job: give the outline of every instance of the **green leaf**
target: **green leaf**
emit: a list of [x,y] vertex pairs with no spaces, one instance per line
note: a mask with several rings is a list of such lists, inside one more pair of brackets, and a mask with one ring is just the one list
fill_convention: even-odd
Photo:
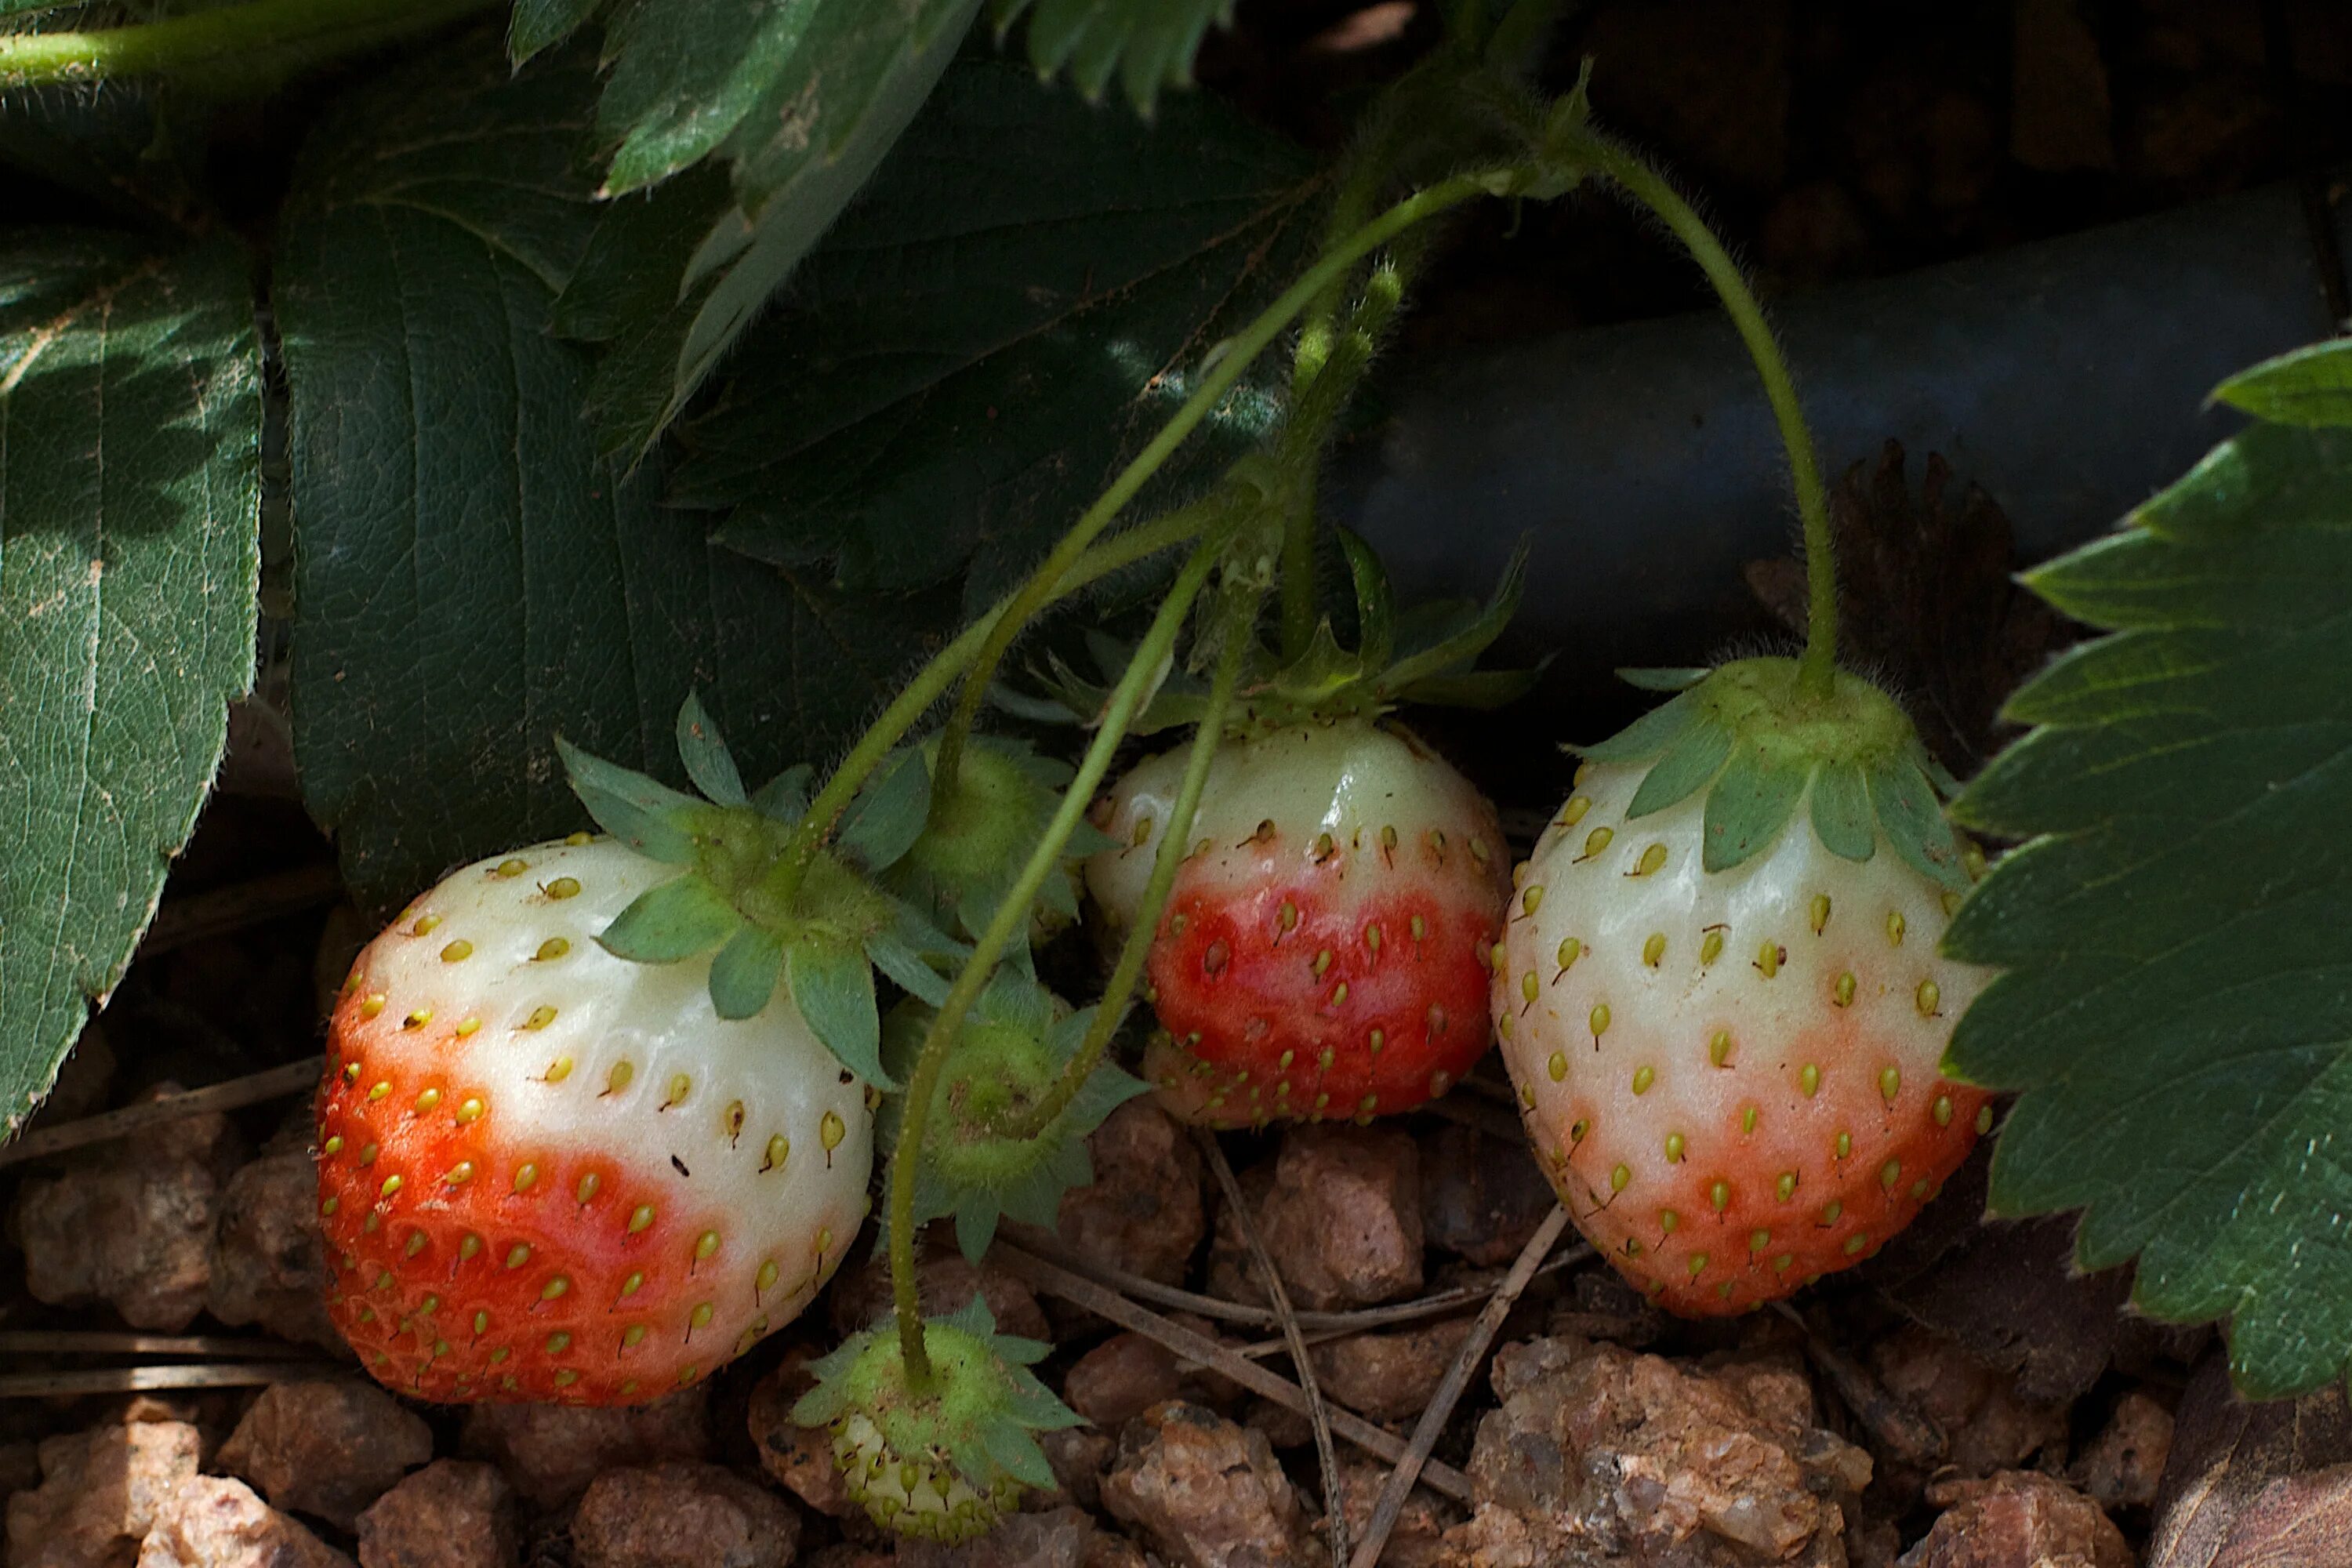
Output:
[[1733,868],[1770,846],[1787,826],[1814,769],[1811,763],[1791,764],[1776,759],[1768,748],[1751,747],[1735,752],[1707,795],[1703,815],[1703,867],[1709,873]]
[[687,874],[657,885],[636,897],[597,937],[599,943],[618,957],[639,963],[676,963],[705,953],[728,942],[746,926],[741,916],[720,892],[698,875]]
[[738,1020],[757,1016],[772,999],[783,965],[783,943],[771,933],[747,924],[728,940],[713,959],[709,986],[716,1014],[722,1019]]
[[957,613],[953,593],[865,600],[713,548],[690,520],[657,505],[666,475],[655,458],[625,478],[600,458],[577,416],[592,354],[550,334],[551,301],[589,246],[599,217],[590,174],[578,163],[598,87],[592,58],[560,50],[510,78],[498,52],[468,38],[344,96],[305,145],[278,233],[274,297],[290,389],[293,508],[299,528],[292,678],[297,753],[308,805],[335,833],[346,876],[364,905],[384,910],[465,860],[585,826],[550,750],[555,731],[614,763],[682,784],[673,720],[687,691],[698,689],[753,778],[845,743]]
[[684,865],[694,859],[696,848],[690,817],[700,803],[646,775],[614,764],[573,746],[559,734],[552,742],[575,795],[600,827],[646,857],[667,864]]
[[511,62],[518,68],[538,54],[566,40],[604,5],[604,0],[514,0],[507,37],[507,48]]
[[253,329],[250,258],[226,238],[174,253],[102,233],[18,230],[0,243],[0,1114],[11,1132],[47,1090],[91,1007],[113,990],[155,910],[170,859],[186,842],[225,749],[227,702],[250,686],[256,624],[261,368]]
[[[1173,104],[1155,127],[1094,112],[1008,64],[981,59],[958,64],[858,201],[795,277],[790,304],[755,330],[711,406],[685,429],[689,456],[668,499],[725,513],[717,537],[752,556],[800,570],[824,562],[843,586],[883,591],[936,582],[978,559],[965,603],[981,607],[1024,573],[1192,390],[1200,354],[1278,291],[1309,234],[1311,164],[1205,98]],[[1144,493],[1141,514],[1188,495],[1271,428],[1277,406],[1262,382],[1244,382]]]
[[681,761],[694,784],[709,799],[725,807],[745,805],[746,795],[739,772],[716,724],[703,706],[698,693],[689,691],[680,709],[677,724],[677,741]]
[[2299,1393],[2341,1379],[2352,1356],[2352,1169],[2342,1142],[2352,1124],[2352,963],[2342,942],[2352,902],[2352,432],[2253,424],[2135,516],[2138,524],[2033,574],[2036,584],[2098,584],[2093,624],[2114,632],[2053,663],[2011,705],[2038,727],[1990,764],[1955,805],[1961,821],[2028,842],[2003,858],[1960,908],[1945,942],[1952,957],[2004,969],[1958,1023],[1949,1063],[1973,1081],[2021,1092],[1996,1149],[1990,1198],[2003,1214],[2082,1208],[2077,1251],[2088,1268],[2137,1259],[2136,1304],[2162,1320],[2231,1319],[2228,1341],[2240,1387],[2256,1398]]
[[1688,725],[1645,775],[1628,805],[1626,815],[1630,821],[1677,804],[1716,777],[1730,755],[1734,736],[1727,727],[1702,719]]
[[787,983],[796,1005],[813,1031],[845,1067],[868,1083],[894,1092],[900,1086],[884,1071],[879,1058],[879,1025],[872,968],[865,954],[845,943],[809,936],[788,942],[785,949]]
[[2230,378],[2215,390],[2213,398],[2259,418],[2283,424],[2309,426],[2352,426],[2352,342],[2331,339],[2283,354]]
[[1865,776],[1859,764],[1850,762],[1830,762],[1822,763],[1813,777],[1811,794],[1811,821],[1817,838],[1833,854],[1860,863],[1874,858],[1878,831]]
[[1041,77],[1049,78],[1066,68],[1082,95],[1090,101],[1098,100],[1115,76],[1136,111],[1148,118],[1154,113],[1161,89],[1190,87],[1194,59],[1210,26],[1232,26],[1235,0],[992,0],[991,16],[1001,40],[1024,13],[1032,13],[1026,39],[1028,58]]
[[805,31],[826,11],[829,0],[779,5],[768,0],[633,0],[622,7],[607,27],[604,54],[614,62],[596,116],[599,135],[618,142],[604,182],[607,194],[620,195],[656,183],[696,163],[719,147],[793,64]]
[[909,745],[882,765],[845,811],[836,841],[842,852],[873,872],[884,870],[905,855],[923,831],[930,801],[929,776],[920,751]]

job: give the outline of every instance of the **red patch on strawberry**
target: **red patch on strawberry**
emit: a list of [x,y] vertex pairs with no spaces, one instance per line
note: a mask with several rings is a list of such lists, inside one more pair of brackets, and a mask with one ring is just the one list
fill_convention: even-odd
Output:
[[[1501,837],[1491,808],[1458,773],[1405,733],[1353,719],[1225,742],[1212,768],[1192,833],[1195,847],[1179,874],[1147,963],[1151,997],[1163,1030],[1148,1051],[1144,1074],[1176,1114],[1202,1124],[1238,1127],[1276,1120],[1365,1116],[1407,1110],[1445,1091],[1486,1048],[1486,967],[1506,894]],[[1116,920],[1135,908],[1182,767],[1181,752],[1140,764],[1102,805],[1097,824],[1120,845],[1088,862],[1089,887]]]
[[604,840],[541,846],[460,870],[423,898],[361,955],[334,1014],[318,1120],[321,1218],[332,1271],[331,1313],[374,1375],[398,1391],[434,1400],[648,1401],[706,1374],[797,1314],[838,1265],[865,1212],[871,1126],[863,1087],[814,1039],[782,991],[753,1019],[720,1022],[708,999],[708,960],[640,965],[604,952],[593,934],[670,869]]

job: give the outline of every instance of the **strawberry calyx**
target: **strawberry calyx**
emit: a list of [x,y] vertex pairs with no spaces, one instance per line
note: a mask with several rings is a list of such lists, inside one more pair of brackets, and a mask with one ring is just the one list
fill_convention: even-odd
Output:
[[[1085,1140],[1116,1107],[1147,1089],[1142,1081],[1108,1063],[1095,1067],[1062,1110],[1033,1135],[1026,1125],[1060,1081],[1079,1050],[1097,1010],[1075,1010],[1032,979],[1009,967],[998,972],[947,1050],[926,1123],[914,1196],[918,1225],[953,1214],[960,1249],[974,1263],[986,1252],[1002,1215],[1049,1228],[1056,1223],[1063,1193],[1094,1181]],[[900,1069],[909,1065],[936,1016],[931,1007],[911,999],[894,1009],[885,1027],[885,1061]],[[895,1147],[903,1120],[903,1101],[893,1100],[884,1110],[877,1131],[886,1148]]]
[[1869,681],[1840,670],[1825,696],[1804,690],[1798,660],[1759,657],[1708,668],[1621,671],[1634,685],[1676,694],[1605,742],[1567,748],[1588,762],[1650,764],[1626,811],[1629,821],[1666,809],[1705,789],[1703,865],[1709,873],[1737,867],[1772,845],[1803,803],[1815,837],[1834,855],[1859,863],[1872,858],[1881,832],[1903,861],[1950,890],[1964,892],[1981,868],[1981,857],[1954,834],[1940,804],[1958,785],[1930,759],[1910,719],[1892,698]]
[[[1355,595],[1356,646],[1343,646],[1328,615],[1320,619],[1304,651],[1289,660],[1260,641],[1253,644],[1222,728],[1235,738],[1349,719],[1374,719],[1405,704],[1486,710],[1515,700],[1531,686],[1538,670],[1478,669],[1475,662],[1509,625],[1524,589],[1527,546],[1516,550],[1486,603],[1444,599],[1397,611],[1385,570],[1370,548],[1351,533],[1339,530]],[[1130,733],[1146,734],[1199,723],[1207,712],[1211,684],[1201,675],[1220,651],[1212,637],[1196,640],[1188,668],[1171,670],[1129,727]],[[1102,711],[1108,686],[1085,679],[1056,657],[1046,682],[1050,701],[1015,706],[1026,717],[1087,720]],[[1092,652],[1106,676],[1125,668],[1131,650],[1108,638],[1093,638]]]
[[834,1454],[850,1494],[878,1525],[899,1533],[947,1542],[972,1540],[1016,1505],[1024,1487],[1052,1488],[1054,1474],[1033,1434],[1082,1424],[1028,1369],[1051,1352],[1044,1342],[998,1333],[986,1302],[977,1298],[957,1313],[924,1321],[930,1375],[919,1390],[911,1384],[895,1322],[887,1318],[810,1365],[819,1382],[796,1404],[791,1418],[799,1425],[831,1428]]
[[[1029,848],[1044,837],[1075,769],[1037,753],[1024,742],[1001,737],[972,735],[963,747],[954,780],[942,784],[936,779],[940,740],[933,735],[917,749],[930,803],[919,834],[881,877],[882,883],[945,929],[976,940],[1009,894]],[[1078,911],[1076,864],[1108,843],[1082,822],[1066,850],[1070,871],[1045,881],[1033,919],[1033,937],[1041,939],[1075,923]]]
[[828,846],[802,850],[798,830],[808,811],[810,769],[801,764],[750,793],[707,710],[689,694],[678,716],[680,758],[701,795],[688,794],[555,740],[572,787],[599,826],[647,858],[680,868],[679,875],[646,889],[596,935],[599,944],[619,958],[664,964],[711,953],[709,995],[719,1017],[734,1021],[758,1016],[782,983],[814,1031],[845,1067],[872,1084],[896,1089],[880,1060],[875,968],[913,994],[937,1001],[947,988],[933,961],[954,959],[964,950],[910,905],[877,884],[877,879],[908,853],[924,826],[929,794],[919,759],[908,752],[878,772],[845,814]]

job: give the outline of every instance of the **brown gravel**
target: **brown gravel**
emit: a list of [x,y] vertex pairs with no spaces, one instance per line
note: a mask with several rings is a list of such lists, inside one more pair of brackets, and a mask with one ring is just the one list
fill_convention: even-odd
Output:
[[1179,1568],[1303,1568],[1318,1557],[1298,1498],[1265,1436],[1198,1405],[1171,1401],[1145,1413],[1123,1429],[1115,1465],[1101,1485],[1103,1504],[1112,1517],[1138,1527],[1159,1555]]
[[433,1436],[426,1424],[376,1384],[352,1380],[285,1383],[266,1388],[215,1458],[217,1467],[251,1483],[277,1508],[311,1514],[349,1531],[361,1511],[394,1486],[405,1473],[433,1458]]
[[359,1516],[357,1526],[359,1568],[514,1568],[520,1558],[520,1540],[513,1489],[494,1466],[442,1458],[408,1476]]
[[2095,1502],[2056,1479],[2037,1472],[2011,1470],[1958,1485],[1953,1502],[1927,1536],[1901,1557],[1902,1568],[2135,1568],[2135,1557],[2121,1533]]

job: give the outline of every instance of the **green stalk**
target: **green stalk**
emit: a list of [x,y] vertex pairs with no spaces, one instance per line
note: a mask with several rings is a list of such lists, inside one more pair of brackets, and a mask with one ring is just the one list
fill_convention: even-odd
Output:
[[1170,811],[1146,887],[1087,1036],[1052,1089],[1015,1123],[997,1129],[998,1136],[1025,1141],[1039,1136],[1066,1110],[1101,1061],[1140,977],[1174,880],[1186,857],[1191,829],[1211,766],[1223,741],[1223,720],[1233,700],[1254,635],[1258,607],[1257,595],[1237,592],[1231,602],[1219,658],[1205,710],[1192,737],[1180,786]]
[[309,64],[376,47],[488,7],[492,0],[251,0],[245,4],[133,25],[93,30],[0,35],[0,89],[100,81],[133,76],[165,75],[195,79],[217,88],[268,84]]
[[929,1384],[931,1371],[925,1342],[914,1257],[914,1207],[918,1164],[929,1110],[950,1044],[1016,932],[1026,927],[1032,904],[1047,877],[1057,871],[1062,853],[1104,777],[1132,719],[1173,649],[1181,627],[1228,541],[1214,533],[1197,545],[1110,696],[1104,717],[1056,813],[947,994],[926,1035],[909,1079],[889,1180],[889,1258],[900,1343],[910,1387],[919,1392]]
[[941,772],[957,763],[990,684],[1012,643],[1050,598],[1054,584],[1076,557],[1107,527],[1223,397],[1266,346],[1307,307],[1360,258],[1430,216],[1493,191],[1497,182],[1516,171],[1486,171],[1454,176],[1393,205],[1326,253],[1279,298],[1230,341],[1184,404],[1078,521],[1017,593],[968,674],[940,742]]
[[1838,611],[1833,552],[1825,493],[1811,440],[1791,376],[1760,307],[1738,268],[1706,224],[1670,184],[1637,156],[1586,127],[1568,133],[1572,145],[1601,173],[1620,185],[1663,220],[1705,273],[1747,346],[1761,379],[1787,450],[1802,526],[1808,580],[1808,631],[1799,675],[1800,690],[1811,697],[1828,697],[1834,681]]

